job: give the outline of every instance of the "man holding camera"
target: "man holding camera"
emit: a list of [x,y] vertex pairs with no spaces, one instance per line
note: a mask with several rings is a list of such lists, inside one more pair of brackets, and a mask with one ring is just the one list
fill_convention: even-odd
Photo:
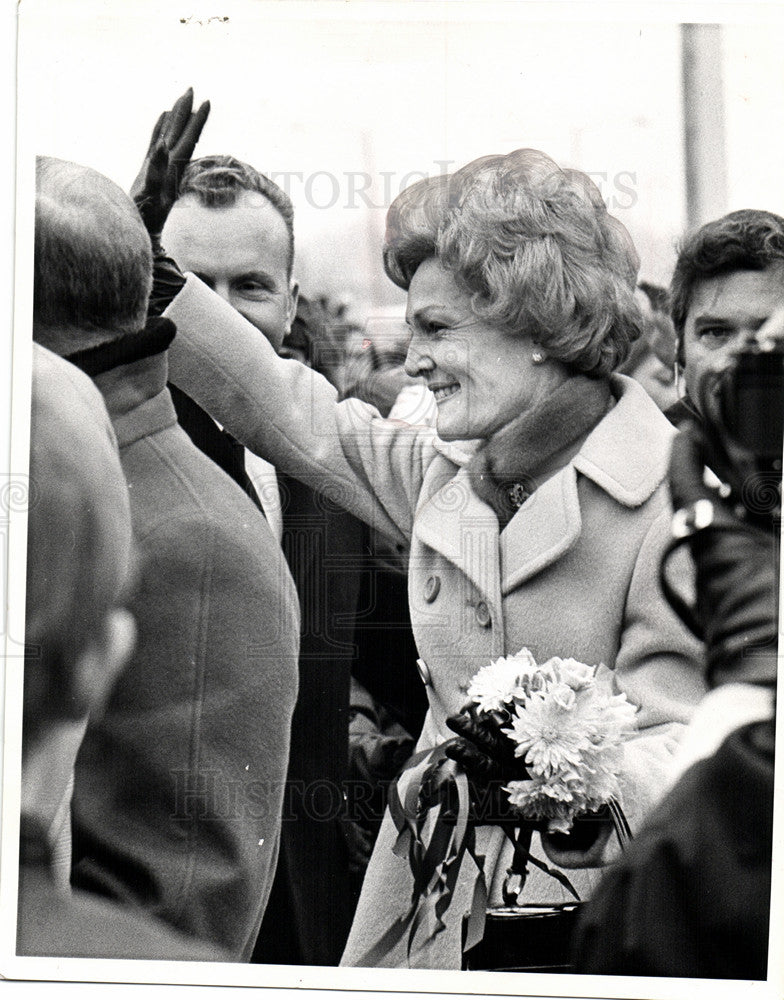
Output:
[[682,246],[671,284],[671,311],[677,337],[678,379],[684,382],[686,394],[667,414],[678,424],[686,415],[699,413],[709,381],[725,367],[735,351],[746,341],[754,338],[757,332],[772,315],[784,307],[784,220],[772,213],[758,210],[741,210],[729,214],[704,226],[689,237]]
[[679,256],[671,287],[672,312],[687,393],[680,407],[680,433],[673,448],[670,483],[675,507],[673,547],[687,543],[696,569],[697,607],[691,611],[673,589],[665,583],[685,620],[703,639],[710,692],[699,707],[678,756],[679,781],[644,826],[630,850],[608,874],[583,915],[577,942],[577,971],[590,973],[721,978],[766,979],[771,875],[779,531],[784,372],[784,219],[768,212],[743,209],[707,224],[686,240]]

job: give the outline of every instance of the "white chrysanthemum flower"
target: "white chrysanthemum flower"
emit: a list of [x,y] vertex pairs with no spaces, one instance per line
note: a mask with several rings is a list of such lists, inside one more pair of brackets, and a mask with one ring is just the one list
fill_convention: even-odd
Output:
[[528,649],[523,649],[516,655],[497,659],[479,670],[468,687],[467,696],[474,701],[482,712],[500,711],[516,697],[524,697],[525,693],[522,689],[522,685],[528,682],[538,668],[535,661]]
[[560,769],[579,766],[583,753],[591,749],[595,729],[592,718],[586,719],[576,708],[564,708],[556,699],[544,694],[535,694],[523,706],[517,706],[509,729],[504,730],[517,745],[514,754],[523,758],[526,765],[534,774],[548,777]]
[[573,792],[566,783],[552,783],[548,779],[538,776],[531,779],[509,781],[509,786],[504,786],[504,790],[509,794],[510,803],[516,807],[524,809],[533,797],[540,796],[555,801],[568,803],[573,801]]
[[569,833],[575,816],[580,810],[580,802],[576,801],[569,785],[538,777],[527,781],[513,781],[504,789],[508,794],[511,805],[519,811],[522,817],[534,820],[548,819],[548,830]]
[[565,710],[570,711],[575,707],[577,699],[575,690],[566,684],[558,682],[550,687],[549,696],[561,707]]

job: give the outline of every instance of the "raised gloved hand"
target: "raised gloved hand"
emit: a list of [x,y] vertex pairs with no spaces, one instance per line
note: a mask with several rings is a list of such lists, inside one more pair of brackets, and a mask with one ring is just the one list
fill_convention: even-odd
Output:
[[136,204],[152,240],[154,249],[159,246],[161,233],[172,206],[176,200],[182,174],[190,160],[210,111],[210,101],[206,101],[193,113],[193,89],[189,89],[176,101],[171,110],[162,113],[155,124],[145,158],[139,173],[132,186],[130,194]]
[[[711,465],[711,447],[704,430],[695,421],[683,425],[673,445],[670,472],[670,487],[675,510],[674,533],[686,538],[696,569],[696,623],[688,621],[688,614],[682,615],[706,643],[707,679],[712,686],[728,682],[774,683],[776,670],[778,533],[774,525],[766,531],[759,518],[750,517],[737,490],[729,500],[722,497],[723,490],[705,484],[705,468]],[[776,484],[759,482],[757,486],[757,503],[761,486],[772,491]],[[753,484],[747,481],[747,494],[751,497]]]

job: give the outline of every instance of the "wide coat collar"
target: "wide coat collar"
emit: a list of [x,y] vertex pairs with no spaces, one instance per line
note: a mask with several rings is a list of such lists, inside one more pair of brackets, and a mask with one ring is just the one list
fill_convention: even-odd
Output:
[[504,596],[570,551],[581,535],[582,523],[578,490],[578,473],[588,478],[624,508],[637,508],[647,501],[667,475],[673,428],[640,385],[628,377],[617,375],[610,380],[616,404],[587,437],[576,457],[535,491],[500,534],[495,512],[474,494],[465,464],[460,464],[460,452],[443,449],[441,459],[434,462],[428,470],[414,524],[414,539],[436,551],[458,567],[484,595],[494,596],[501,578],[501,592]]

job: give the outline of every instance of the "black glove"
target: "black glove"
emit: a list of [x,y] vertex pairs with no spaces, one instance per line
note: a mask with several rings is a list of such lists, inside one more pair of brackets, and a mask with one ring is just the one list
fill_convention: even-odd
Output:
[[153,250],[153,280],[148,309],[148,317],[159,317],[184,286],[185,278],[177,265],[165,252],[160,243],[161,233],[172,206],[176,200],[182,174],[189,162],[210,110],[209,101],[204,102],[196,112],[192,112],[193,92],[190,87],[175,103],[171,111],[163,112],[154,127],[146,156],[139,173],[131,188],[131,196],[135,202],[150,236]]
[[714,489],[704,485],[704,467],[711,464],[711,451],[703,430],[693,422],[685,424],[673,444],[670,471],[670,486],[676,514],[675,526],[685,534],[696,569],[697,608],[696,615],[706,647],[708,681],[713,686],[730,681],[774,683],[777,630],[777,576],[778,556],[777,533],[749,519],[737,496],[731,505]]
[[148,303],[148,320],[153,318],[160,317],[181,290],[186,281],[185,277],[176,262],[166,254],[160,246],[153,254],[152,285]]
[[519,825],[522,819],[510,804],[503,786],[512,780],[524,780],[530,777],[521,758],[514,756],[514,742],[500,729],[508,727],[511,720],[507,712],[480,713],[474,704],[465,706],[461,713],[447,718],[446,725],[459,736],[447,742],[445,749],[447,756],[458,764],[468,777],[471,808],[470,818],[479,824]]
[[193,100],[193,89],[189,89],[177,100],[171,110],[162,113],[155,125],[145,159],[130,192],[151,238],[155,250],[159,247],[161,233],[169,213],[178,196],[179,184],[183,173],[190,160],[210,111],[209,101],[205,101],[196,112],[192,112]]

